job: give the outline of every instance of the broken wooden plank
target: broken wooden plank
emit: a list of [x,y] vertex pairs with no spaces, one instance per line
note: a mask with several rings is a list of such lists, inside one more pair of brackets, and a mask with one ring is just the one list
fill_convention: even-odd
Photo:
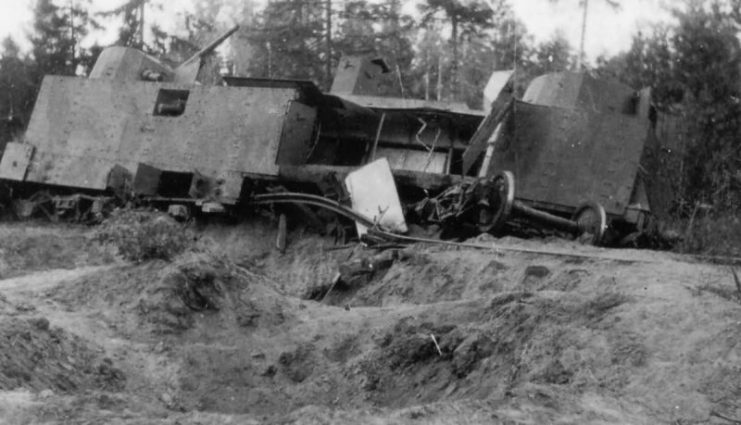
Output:
[[468,174],[471,169],[475,164],[480,155],[484,152],[490,139],[495,133],[497,128],[505,119],[508,116],[514,102],[514,98],[510,98],[507,103],[500,107],[494,107],[491,114],[486,117],[472,137],[470,142],[463,154],[463,175]]
[[509,112],[514,101],[513,92],[513,88],[511,82],[515,71],[504,71],[502,72],[494,73],[487,88],[490,94],[497,92],[496,97],[491,104],[491,110],[481,123],[472,137],[467,148],[463,154],[463,174],[467,175],[481,154],[485,151],[488,141],[495,132],[498,125],[503,122]]
[[282,213],[279,216],[278,227],[278,231],[276,237],[276,249],[282,254],[286,253],[287,241],[287,219],[286,214]]

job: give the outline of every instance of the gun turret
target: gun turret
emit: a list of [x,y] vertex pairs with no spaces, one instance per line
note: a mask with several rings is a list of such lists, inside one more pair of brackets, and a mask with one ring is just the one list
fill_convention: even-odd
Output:
[[213,51],[235,32],[240,28],[236,25],[230,29],[183,62],[174,70],[153,57],[139,50],[130,47],[116,46],[108,47],[101,53],[88,78],[97,79],[127,80],[140,81],[175,82],[187,84],[191,84],[195,82],[202,63],[202,59]]
[[218,37],[213,41],[180,64],[174,71],[175,72],[174,81],[180,83],[191,83],[195,81],[199,70],[202,65],[202,59],[212,52],[239,29],[239,25],[236,25]]

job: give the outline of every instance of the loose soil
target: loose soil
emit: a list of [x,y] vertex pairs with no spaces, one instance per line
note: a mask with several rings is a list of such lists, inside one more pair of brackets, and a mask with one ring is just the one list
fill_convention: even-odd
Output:
[[267,219],[234,225],[204,225],[191,229],[201,241],[169,260],[125,262],[110,244],[100,242],[96,228],[34,223],[0,223],[0,424],[236,424],[265,423],[288,424],[446,424],[726,424],[741,420],[741,298],[729,267],[709,264],[674,254],[646,251],[598,249],[563,240],[480,239],[472,241],[489,249],[420,245],[400,249],[392,266],[354,277],[336,279],[340,264],[379,253],[357,245],[339,246],[331,239],[298,229],[291,232],[286,253],[275,251],[276,224]]

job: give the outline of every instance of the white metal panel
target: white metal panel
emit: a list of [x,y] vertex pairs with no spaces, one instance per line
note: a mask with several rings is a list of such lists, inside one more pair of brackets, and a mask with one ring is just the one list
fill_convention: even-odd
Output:
[[[385,158],[381,158],[347,174],[345,184],[351,199],[353,210],[376,221],[380,226],[398,233],[406,233],[407,229],[401,205],[389,163]],[[357,230],[359,235],[367,234],[367,228],[357,223]]]

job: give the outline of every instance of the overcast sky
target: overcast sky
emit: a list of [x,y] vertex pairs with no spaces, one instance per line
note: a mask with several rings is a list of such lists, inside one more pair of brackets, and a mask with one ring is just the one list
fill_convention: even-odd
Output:
[[[660,0],[620,0],[623,6],[618,10],[611,9],[604,0],[589,0],[589,12],[586,47],[587,58],[592,59],[601,54],[612,55],[626,49],[630,46],[631,35],[643,24],[668,19],[668,14],[659,6]],[[556,31],[562,31],[574,48],[578,48],[581,25],[581,10],[579,6],[580,0],[560,0],[556,2],[549,0],[511,0],[516,16],[526,24],[528,32],[538,41],[548,40]],[[0,0],[0,38],[10,35],[23,45],[26,33],[30,27],[32,0]],[[190,6],[192,0],[170,0],[161,2],[165,5],[165,11],[157,12],[156,19],[166,29],[171,29],[178,18],[177,13]],[[124,0],[92,0],[93,7],[97,10],[108,10],[122,4]],[[103,35],[100,41],[104,45],[113,42],[113,34]]]
[[[610,7],[605,0],[589,0],[586,41],[585,46],[587,58],[592,59],[601,54],[613,55],[630,47],[632,36],[640,28],[650,23],[670,20],[670,14],[661,6],[662,0],[619,0],[622,6],[616,10]],[[529,32],[534,35],[537,41],[547,40],[557,31],[562,31],[574,48],[578,50],[580,38],[582,17],[582,10],[579,6],[580,0],[559,0],[555,2],[548,0],[512,0],[516,16],[524,22]]]

